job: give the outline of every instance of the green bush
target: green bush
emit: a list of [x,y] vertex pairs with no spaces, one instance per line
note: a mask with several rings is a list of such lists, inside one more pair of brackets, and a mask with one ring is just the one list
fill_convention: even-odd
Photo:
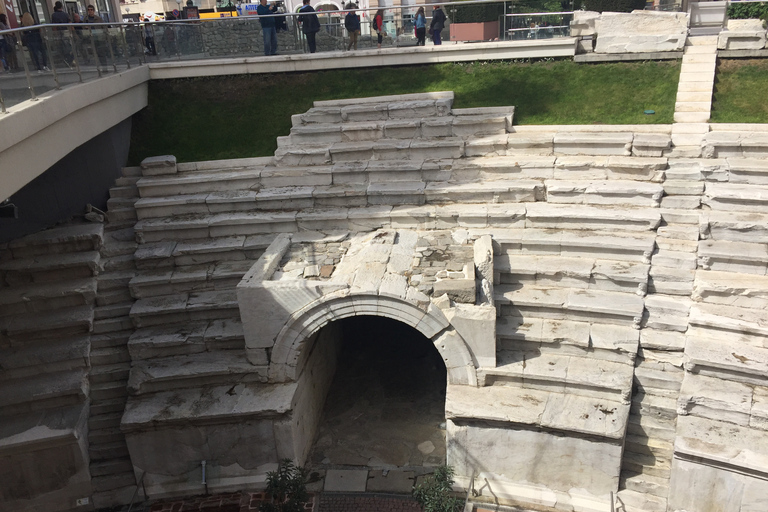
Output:
[[746,2],[735,2],[728,5],[728,19],[757,19],[768,20],[768,3],[764,2],[760,3]]
[[630,12],[634,10],[641,10],[645,8],[646,0],[584,0],[583,4],[585,9],[589,11],[604,12]]
[[305,504],[309,497],[306,488],[306,472],[303,468],[295,466],[291,460],[285,459],[279,463],[277,471],[267,473],[267,481],[266,492],[271,501],[262,503],[259,508],[260,512],[303,512]]
[[463,501],[451,495],[453,482],[454,471],[452,467],[443,465],[436,468],[434,474],[426,478],[424,482],[418,485],[414,488],[413,495],[418,502],[422,507],[424,512],[459,512],[463,507]]

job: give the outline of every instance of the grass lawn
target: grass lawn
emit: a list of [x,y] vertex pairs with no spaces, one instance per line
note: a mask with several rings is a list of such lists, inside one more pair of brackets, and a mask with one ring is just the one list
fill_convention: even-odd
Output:
[[768,123],[768,81],[768,59],[752,60],[734,60],[722,60],[718,66],[712,110],[711,122],[727,123]]
[[[680,65],[678,61],[598,64],[576,64],[568,60],[527,63],[482,62],[266,75],[258,75],[153,81],[149,85],[149,106],[134,117],[129,164],[135,165],[147,156],[174,154],[180,162],[271,155],[276,148],[276,137],[288,134],[291,126],[290,115],[307,111],[315,100],[323,100],[433,91],[455,91],[455,107],[516,106],[515,124],[655,124],[672,122]],[[644,115],[644,110],[655,110],[656,115]]]

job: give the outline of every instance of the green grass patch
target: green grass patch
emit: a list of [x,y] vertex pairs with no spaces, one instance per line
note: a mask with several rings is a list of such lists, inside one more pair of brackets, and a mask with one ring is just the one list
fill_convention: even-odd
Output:
[[768,101],[766,101],[766,91],[768,87],[768,59],[758,60],[723,60],[718,66],[712,111],[711,121],[718,123],[768,123]]
[[[455,91],[454,107],[516,106],[515,124],[663,124],[672,122],[680,65],[678,61],[598,64],[576,64],[569,60],[533,63],[481,62],[265,75],[258,75],[153,81],[149,85],[149,106],[134,117],[129,164],[136,165],[147,156],[174,154],[180,162],[272,155],[276,148],[276,137],[288,134],[291,126],[290,115],[307,111],[315,100],[324,100],[434,91]],[[644,110],[654,110],[656,115],[644,115]]]

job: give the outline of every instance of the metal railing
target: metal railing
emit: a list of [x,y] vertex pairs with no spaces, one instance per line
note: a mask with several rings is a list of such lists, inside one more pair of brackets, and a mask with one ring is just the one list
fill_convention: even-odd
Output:
[[[170,21],[87,24],[50,24],[0,31],[8,43],[3,55],[11,71],[0,72],[0,112],[7,113],[7,108],[27,100],[36,100],[41,93],[153,62],[263,55],[263,40],[260,22],[255,15],[207,20],[174,20]],[[500,19],[500,31],[489,39],[540,39],[568,35],[569,13],[504,14]],[[419,6],[412,5],[386,8],[382,30],[382,47],[415,46],[417,41],[414,31],[414,16]],[[345,11],[318,11],[322,30],[316,35],[317,51],[347,51],[350,39],[344,24]],[[292,54],[309,52],[301,28],[301,15],[297,13],[279,13],[285,20],[285,30],[278,31],[278,54]],[[373,9],[353,9],[362,22],[357,49],[377,48],[377,33],[372,28]],[[486,0],[441,4],[447,14],[461,12],[456,10],[473,4],[494,5]],[[444,42],[450,41],[450,18],[442,33]],[[433,4],[425,4],[428,28]],[[509,3],[497,2],[499,9],[506,9]]]
[[573,12],[569,12],[535,13],[508,14],[503,16],[503,31],[505,40],[546,39],[558,37],[570,37],[570,22],[573,18]]

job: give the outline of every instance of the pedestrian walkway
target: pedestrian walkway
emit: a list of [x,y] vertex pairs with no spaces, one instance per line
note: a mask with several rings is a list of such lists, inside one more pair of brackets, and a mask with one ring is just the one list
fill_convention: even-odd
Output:
[[687,38],[681,69],[675,106],[674,123],[672,129],[672,143],[675,148],[673,156],[682,157],[699,157],[701,152],[701,144],[709,128],[708,123],[710,116],[717,57],[717,36],[695,36]]

